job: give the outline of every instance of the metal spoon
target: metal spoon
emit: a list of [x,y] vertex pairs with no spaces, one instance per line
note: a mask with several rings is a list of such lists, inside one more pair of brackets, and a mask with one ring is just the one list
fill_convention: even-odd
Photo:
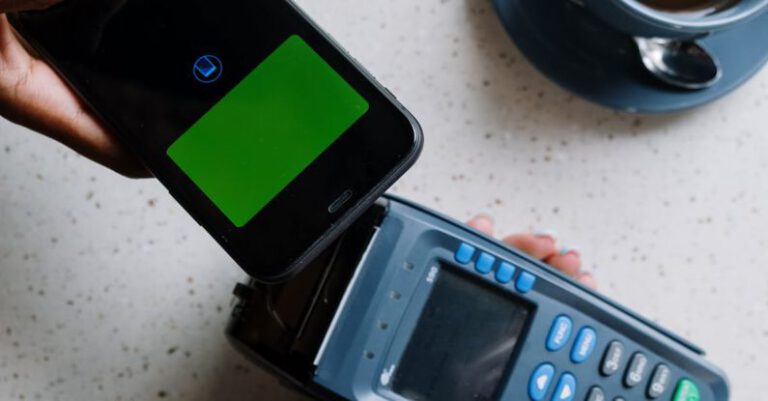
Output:
[[722,71],[719,61],[695,41],[679,41],[661,38],[648,38],[634,37],[645,68],[659,80],[676,87],[691,90],[699,90],[709,88],[718,82],[722,77]]

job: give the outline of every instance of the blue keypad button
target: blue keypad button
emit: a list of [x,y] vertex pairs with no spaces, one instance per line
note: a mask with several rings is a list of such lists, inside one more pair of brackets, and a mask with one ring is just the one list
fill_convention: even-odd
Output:
[[515,272],[516,267],[510,263],[506,262],[501,262],[498,269],[497,269],[495,277],[498,282],[504,284],[511,282]]
[[564,348],[568,342],[571,336],[573,328],[573,322],[568,316],[562,315],[555,319],[550,329],[546,343],[547,350],[551,352],[555,352]]
[[532,401],[540,401],[544,400],[553,380],[555,372],[555,369],[553,365],[547,363],[541,365],[535,370],[530,379],[529,386],[529,395]]
[[577,384],[575,376],[569,373],[566,373],[561,376],[552,399],[554,401],[572,401],[575,397],[577,389]]
[[518,278],[516,284],[516,288],[520,293],[526,293],[530,292],[533,288],[536,281],[536,277],[532,274],[528,272],[522,272]]
[[455,254],[455,258],[458,263],[467,265],[471,262],[476,250],[476,248],[466,243],[462,243],[457,250]]
[[482,252],[476,261],[475,265],[477,272],[483,274],[487,274],[491,272],[496,258],[489,254]]
[[573,363],[578,364],[582,363],[588,360],[596,348],[597,336],[595,330],[589,327],[585,327],[580,330],[574,343],[570,356]]

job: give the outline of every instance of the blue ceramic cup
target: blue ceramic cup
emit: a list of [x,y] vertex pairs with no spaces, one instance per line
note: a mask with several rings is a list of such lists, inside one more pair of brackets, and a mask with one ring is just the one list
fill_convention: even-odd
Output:
[[727,29],[755,17],[768,9],[768,0],[744,0],[736,1],[731,5],[711,14],[666,12],[646,5],[636,0],[571,0],[583,5],[600,18],[617,29],[633,36],[683,39],[700,37],[710,33]]

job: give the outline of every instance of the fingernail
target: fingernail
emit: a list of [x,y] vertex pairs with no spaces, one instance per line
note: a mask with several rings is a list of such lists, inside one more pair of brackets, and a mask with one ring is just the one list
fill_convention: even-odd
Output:
[[574,254],[578,256],[581,254],[580,248],[575,246],[565,246],[560,249],[559,254],[564,256],[565,255],[573,253]]
[[557,231],[549,229],[544,229],[546,230],[538,230],[534,232],[534,235],[539,238],[546,238],[550,239],[554,242],[558,241],[557,240],[558,235]]
[[491,222],[491,223],[495,223],[495,220],[492,213],[489,211],[481,211],[474,217],[476,218],[480,218],[485,219]]
[[598,285],[596,280],[592,274],[588,272],[583,272],[585,273],[581,273],[577,280],[584,285],[595,290],[597,290]]

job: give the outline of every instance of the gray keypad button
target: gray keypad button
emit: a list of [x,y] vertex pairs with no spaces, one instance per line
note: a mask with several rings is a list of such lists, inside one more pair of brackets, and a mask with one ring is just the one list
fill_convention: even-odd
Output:
[[599,387],[595,386],[590,389],[588,395],[586,399],[586,401],[606,401],[606,397],[604,391]]
[[625,387],[632,388],[638,385],[644,381],[648,368],[648,358],[642,353],[638,352],[633,355],[628,366],[624,380]]
[[618,397],[613,400],[614,401],[627,401],[622,397]]
[[621,367],[624,357],[625,349],[622,343],[618,341],[612,341],[607,348],[602,361],[600,371],[605,376],[610,376],[616,373]]
[[647,392],[648,398],[654,399],[658,398],[664,394],[669,386],[671,377],[671,370],[665,364],[659,364],[655,369],[649,384]]

